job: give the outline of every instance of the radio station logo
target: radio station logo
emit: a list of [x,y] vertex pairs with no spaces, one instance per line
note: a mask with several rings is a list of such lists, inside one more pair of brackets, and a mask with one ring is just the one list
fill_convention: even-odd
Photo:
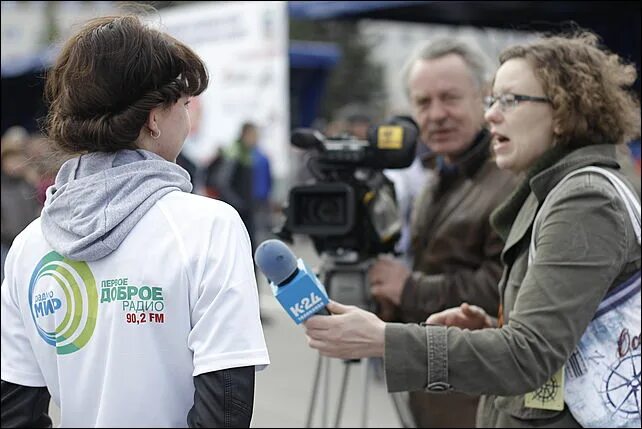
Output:
[[90,339],[95,329],[98,306],[98,295],[95,279],[87,263],[70,260],[53,251],[43,257],[37,265],[31,277],[29,288],[29,302],[32,318],[40,336],[44,341],[57,349],[57,354],[62,355],[73,353],[85,346]]

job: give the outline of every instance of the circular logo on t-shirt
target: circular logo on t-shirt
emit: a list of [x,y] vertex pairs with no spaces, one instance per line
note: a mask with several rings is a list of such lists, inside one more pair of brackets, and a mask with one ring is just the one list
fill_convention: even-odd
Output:
[[95,279],[87,264],[65,258],[56,252],[52,251],[42,258],[37,265],[31,277],[29,289],[29,304],[33,320],[40,336],[49,344],[57,348],[57,354],[62,355],[72,353],[82,348],[90,339],[95,329],[98,304],[98,299]]

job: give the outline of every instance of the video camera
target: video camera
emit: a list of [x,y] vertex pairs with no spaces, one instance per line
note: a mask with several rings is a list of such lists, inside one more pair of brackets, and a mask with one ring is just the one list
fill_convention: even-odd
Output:
[[312,238],[317,252],[334,254],[349,251],[356,252],[360,261],[379,254],[392,251],[401,231],[401,223],[393,183],[383,174],[382,169],[405,168],[413,162],[418,134],[417,126],[410,117],[397,116],[381,125],[369,127],[366,140],[361,140],[347,134],[328,138],[318,131],[309,129],[297,129],[292,133],[291,142],[294,146],[309,151],[308,168],[316,180],[315,184],[296,186],[290,190],[288,204],[284,211],[286,220],[278,236],[290,242],[292,233],[306,234]]

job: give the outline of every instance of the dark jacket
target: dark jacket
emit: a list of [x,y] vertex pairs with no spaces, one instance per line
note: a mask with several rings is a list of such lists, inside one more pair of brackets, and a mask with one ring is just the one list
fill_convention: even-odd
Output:
[[13,177],[2,173],[1,178],[1,236],[2,244],[10,247],[15,237],[39,215],[42,207],[36,197],[36,189],[21,178]]
[[254,215],[253,174],[252,155],[250,150],[241,141],[237,141],[223,151],[220,165],[215,173],[215,182],[221,200],[225,201],[236,209],[241,217],[250,235],[253,247],[255,245],[254,234]]
[[492,211],[513,191],[517,179],[509,172],[500,170],[490,157],[489,134],[484,130],[478,137],[477,143],[455,163],[456,171],[442,172],[433,183],[427,184],[418,198],[412,218],[411,235],[414,256],[413,273],[406,283],[401,300],[402,320],[412,322],[422,322],[432,313],[466,302],[480,306],[493,315],[497,314],[498,298],[496,286],[502,271],[500,255],[504,242],[491,227],[489,220]]

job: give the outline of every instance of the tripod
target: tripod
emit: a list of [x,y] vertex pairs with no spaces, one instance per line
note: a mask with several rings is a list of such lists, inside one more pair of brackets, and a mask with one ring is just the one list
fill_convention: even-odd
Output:
[[[332,299],[347,305],[354,305],[370,311],[374,308],[367,285],[367,272],[370,264],[369,260],[358,262],[355,254],[344,254],[340,255],[323,253],[320,276],[327,289],[329,295]],[[372,358],[341,361],[344,365],[340,390],[333,427],[339,427],[341,420],[345,403],[348,381],[351,369],[356,363],[361,363],[363,387],[362,394],[361,422],[360,427],[367,427],[370,386],[370,382],[375,376]],[[327,423],[330,401],[330,380],[331,376],[330,363],[332,359],[319,355],[318,357],[312,394],[306,420],[306,428],[311,427],[318,395],[323,387],[323,393],[321,415],[321,427],[329,427]],[[403,395],[391,394],[391,398],[398,417],[403,427],[415,427],[413,420]]]

